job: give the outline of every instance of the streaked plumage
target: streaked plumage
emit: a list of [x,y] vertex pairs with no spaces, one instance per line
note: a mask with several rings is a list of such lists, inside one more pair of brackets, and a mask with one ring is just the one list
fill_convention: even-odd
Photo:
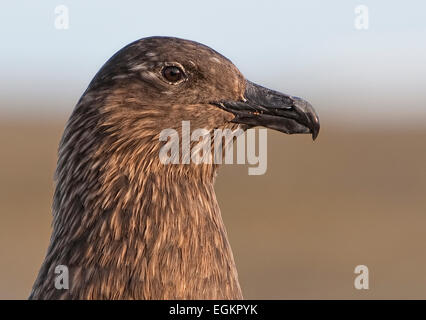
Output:
[[[270,91],[264,92],[248,82],[231,62],[210,48],[191,41],[164,37],[152,37],[139,40],[123,48],[104,65],[92,81],[78,103],[67,124],[60,144],[53,207],[53,230],[47,254],[32,290],[30,299],[241,299],[242,295],[232,254],[213,188],[217,165],[212,164],[166,165],[159,162],[159,134],[162,129],[172,128],[180,132],[181,120],[190,120],[192,128],[245,128],[256,123],[249,117],[257,117],[259,123],[289,133],[312,133],[316,136],[319,126],[317,117],[311,107],[302,100]],[[70,290],[59,290],[54,287],[55,270],[56,265],[66,265],[70,272]],[[171,63],[183,69],[187,78],[182,83],[172,84],[163,79],[162,70]],[[246,110],[261,106],[266,112],[264,118]],[[290,106],[293,117],[281,113],[280,104]],[[281,101],[270,106],[272,97],[279,97]],[[253,105],[248,104],[246,95],[253,96]]]

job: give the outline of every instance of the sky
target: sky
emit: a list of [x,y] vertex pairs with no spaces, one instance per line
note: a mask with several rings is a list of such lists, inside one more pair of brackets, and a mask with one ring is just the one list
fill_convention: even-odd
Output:
[[[1,54],[0,65],[0,117],[18,115],[45,119],[69,115],[77,101],[95,74],[107,59],[126,44],[143,37],[157,35],[174,36],[194,40],[210,46],[230,59],[248,79],[273,89],[304,98],[311,102],[321,116],[332,119],[339,119],[347,124],[410,123],[426,124],[426,1],[403,1],[375,0],[355,1],[351,0],[245,1],[76,1],[2,1],[0,13]],[[68,9],[69,29],[58,29],[54,26],[58,16],[54,9],[63,4]],[[368,29],[357,29],[355,23],[360,16],[355,10],[360,4],[368,7]]]

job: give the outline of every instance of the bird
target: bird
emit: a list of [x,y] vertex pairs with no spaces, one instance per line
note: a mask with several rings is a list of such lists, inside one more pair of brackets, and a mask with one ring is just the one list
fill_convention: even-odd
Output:
[[[190,121],[193,128],[205,128],[210,132],[218,128],[234,130],[261,126],[290,134],[311,134],[314,141],[320,130],[319,116],[308,101],[263,87],[247,80],[231,61],[210,47],[194,41],[164,36],[153,36],[136,40],[115,53],[98,71],[77,103],[66,124],[59,146],[52,209],[53,219],[51,236],[47,252],[28,299],[243,299],[236,266],[214,189],[214,184],[220,165],[214,163],[164,164],[159,160],[159,151],[164,142],[159,141],[159,136],[164,127],[179,131],[183,121]],[[56,288],[57,266],[67,266],[69,288]]]

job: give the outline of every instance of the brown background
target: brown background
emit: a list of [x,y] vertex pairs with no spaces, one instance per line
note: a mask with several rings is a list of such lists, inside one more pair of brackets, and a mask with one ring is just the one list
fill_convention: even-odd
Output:
[[[268,171],[263,176],[248,176],[248,166],[238,165],[226,166],[221,169],[216,186],[217,194],[235,256],[242,286],[246,298],[276,299],[311,298],[327,299],[332,298],[426,298],[426,258],[425,249],[426,201],[425,197],[426,183],[426,129],[401,126],[397,129],[358,127],[342,128],[330,119],[322,118],[322,131],[317,141],[313,143],[308,136],[290,136],[268,131]],[[1,155],[0,165],[0,299],[26,299],[45,254],[50,234],[51,212],[50,208],[53,189],[53,175],[56,159],[56,151],[66,118],[53,121],[20,121],[9,119],[1,121],[0,134]],[[370,273],[370,290],[362,291],[354,289],[354,267],[361,264],[368,265]]]

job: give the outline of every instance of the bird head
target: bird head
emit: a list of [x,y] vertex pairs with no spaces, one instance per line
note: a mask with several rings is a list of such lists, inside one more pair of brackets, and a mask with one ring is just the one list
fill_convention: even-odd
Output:
[[107,102],[99,109],[106,117],[103,125],[114,127],[118,130],[127,130],[126,135],[131,131],[144,130],[139,134],[145,135],[150,132],[157,135],[159,130],[166,128],[178,129],[182,120],[191,120],[191,127],[211,129],[230,126],[235,123],[244,128],[261,126],[277,130],[288,134],[301,133],[311,133],[314,140],[317,136],[320,128],[317,114],[309,103],[301,99],[262,87],[247,80],[234,65],[231,61],[209,47],[192,41],[168,37],[149,37],[134,42],[117,52],[100,70],[90,85],[86,95],[95,90],[107,93]]

